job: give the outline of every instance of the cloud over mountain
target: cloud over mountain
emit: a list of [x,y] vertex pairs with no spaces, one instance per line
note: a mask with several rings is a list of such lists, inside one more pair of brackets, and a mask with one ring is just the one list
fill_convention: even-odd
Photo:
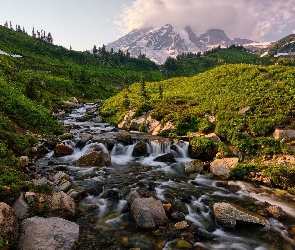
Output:
[[174,26],[182,27],[189,25],[196,31],[201,33],[213,28],[223,29],[231,38],[238,37],[247,37],[256,40],[261,40],[267,35],[272,33],[276,34],[281,32],[287,24],[295,23],[295,9],[294,0],[276,1],[278,0],[186,0],[135,0],[131,5],[125,8],[121,16],[121,20],[117,23],[126,33],[133,29],[153,27],[159,27],[168,23]]

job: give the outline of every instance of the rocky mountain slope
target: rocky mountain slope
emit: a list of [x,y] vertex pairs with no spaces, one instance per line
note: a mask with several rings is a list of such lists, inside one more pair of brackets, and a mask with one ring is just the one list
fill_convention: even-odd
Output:
[[199,35],[188,26],[182,29],[176,28],[169,24],[166,24],[165,26],[157,28],[135,29],[126,35],[111,43],[107,44],[106,49],[110,51],[112,47],[116,51],[121,50],[125,52],[128,50],[132,56],[136,57],[141,54],[145,54],[150,59],[158,64],[162,64],[168,56],[175,57],[180,54],[191,52],[193,53],[202,52],[218,46],[229,46],[233,44],[237,44],[251,47],[252,48],[257,48],[254,41],[247,39],[236,38],[230,39],[223,30],[217,29],[209,29],[206,33]]

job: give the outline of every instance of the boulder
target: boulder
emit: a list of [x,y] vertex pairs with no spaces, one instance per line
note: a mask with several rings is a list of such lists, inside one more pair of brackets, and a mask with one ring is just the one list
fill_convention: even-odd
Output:
[[5,203],[1,202],[0,203],[0,237],[2,238],[4,245],[11,246],[18,239],[19,231],[19,227],[18,220],[14,213],[12,208]]
[[221,142],[221,140],[215,133],[212,133],[205,135],[205,138],[208,138],[212,140],[212,141],[217,143]]
[[237,163],[238,165],[239,159],[237,158],[225,158],[221,159],[215,159],[210,165],[210,170],[213,175],[223,179],[229,179],[230,171],[230,169],[236,167]]
[[204,163],[202,161],[198,160],[193,160],[193,161],[186,163],[184,167],[185,168],[185,172],[190,174],[191,173],[201,173],[204,169]]
[[37,197],[36,193],[32,192],[26,192],[25,195],[24,195],[27,202],[28,203],[30,204],[34,202],[37,198]]
[[129,132],[124,130],[120,130],[117,134],[116,138],[118,142],[121,142],[126,145],[130,145],[133,144],[133,140],[130,133]]
[[76,143],[76,147],[81,148],[83,148],[89,140],[90,140],[94,137],[90,134],[86,134],[84,135],[83,135],[81,139]]
[[128,204],[131,205],[135,199],[140,198],[141,198],[140,194],[136,191],[131,191],[127,199]]
[[134,147],[132,154],[133,157],[145,156],[147,152],[147,146],[145,141],[141,140],[142,141],[137,142],[135,146]]
[[27,167],[29,164],[29,160],[28,156],[21,156],[20,159],[20,166],[23,167]]
[[61,192],[56,193],[52,196],[52,200],[50,210],[50,216],[52,217],[56,216],[61,217],[66,219],[70,219],[74,217],[76,212],[76,205],[74,201],[70,196],[65,193],[61,191]]
[[264,226],[266,223],[266,219],[263,217],[246,210],[237,206],[234,206],[228,203],[222,202],[220,203],[215,203],[213,206],[213,210],[215,218],[216,221],[221,225],[228,228],[235,228],[237,222],[241,223],[261,225]]
[[71,187],[71,182],[68,181],[64,179],[60,180],[56,185],[56,188],[58,192],[60,191],[64,191],[64,192],[68,191]]
[[60,143],[62,144],[57,144],[55,148],[54,153],[57,156],[61,156],[70,155],[72,154],[74,150],[69,146],[65,144],[64,144]]
[[149,198],[138,198],[134,200],[131,206],[131,213],[136,222],[138,227],[140,228],[147,229],[153,229],[158,226],[164,225],[167,221],[168,220],[165,211],[161,202],[151,197]]
[[73,102],[69,101],[63,101],[63,108],[67,110],[69,109],[73,109],[77,107],[77,104]]
[[78,104],[78,101],[76,97],[72,97],[68,100],[73,103]]
[[77,164],[79,166],[85,167],[90,166],[95,166],[99,167],[108,166],[111,164],[111,158],[109,154],[101,151],[94,151],[84,155],[78,159]]
[[273,132],[273,136],[276,140],[293,141],[295,138],[295,130],[291,129],[276,129],[274,133]]
[[175,163],[176,161],[173,155],[174,154],[169,153],[162,155],[158,156],[154,159],[153,160],[153,161],[164,162]]
[[193,158],[195,158],[199,159],[203,161],[210,161],[214,158],[218,151],[218,149],[217,145],[214,141],[209,138],[202,137],[198,136],[196,136],[190,140],[188,151],[189,151],[189,155]]
[[79,234],[79,227],[76,223],[68,221],[64,219],[60,218],[49,218],[34,217],[23,220],[21,223],[20,238],[19,237],[18,249],[25,250],[38,250],[42,249],[51,250],[70,250],[75,249],[76,244],[78,240]]
[[17,200],[16,200],[12,206],[12,208],[17,218],[21,220],[27,218],[28,214],[28,205],[26,201],[25,202],[24,198],[22,193]]
[[66,180],[68,181],[70,180],[70,176],[67,174],[61,171],[57,172],[53,177],[54,183],[57,184],[62,180]]

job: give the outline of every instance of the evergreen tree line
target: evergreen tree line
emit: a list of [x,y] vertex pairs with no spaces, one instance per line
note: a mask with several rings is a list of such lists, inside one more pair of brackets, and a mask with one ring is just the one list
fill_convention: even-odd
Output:
[[[32,33],[32,37],[37,38],[50,43],[53,43],[53,38],[51,32],[48,32],[47,36],[45,30],[42,29],[41,31],[37,30],[36,29],[36,33],[35,30],[33,26]],[[15,29],[14,29],[11,20],[8,24],[7,20],[4,25],[4,27],[8,28],[15,31],[23,33],[27,35],[28,35],[27,31],[25,30],[24,25],[21,29],[21,26],[17,24],[15,25]]]

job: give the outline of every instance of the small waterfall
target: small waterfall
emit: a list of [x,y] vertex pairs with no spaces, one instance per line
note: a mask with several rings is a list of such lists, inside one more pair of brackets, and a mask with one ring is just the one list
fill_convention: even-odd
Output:
[[135,144],[127,146],[125,150],[125,154],[124,155],[128,156],[132,156],[133,151]]

